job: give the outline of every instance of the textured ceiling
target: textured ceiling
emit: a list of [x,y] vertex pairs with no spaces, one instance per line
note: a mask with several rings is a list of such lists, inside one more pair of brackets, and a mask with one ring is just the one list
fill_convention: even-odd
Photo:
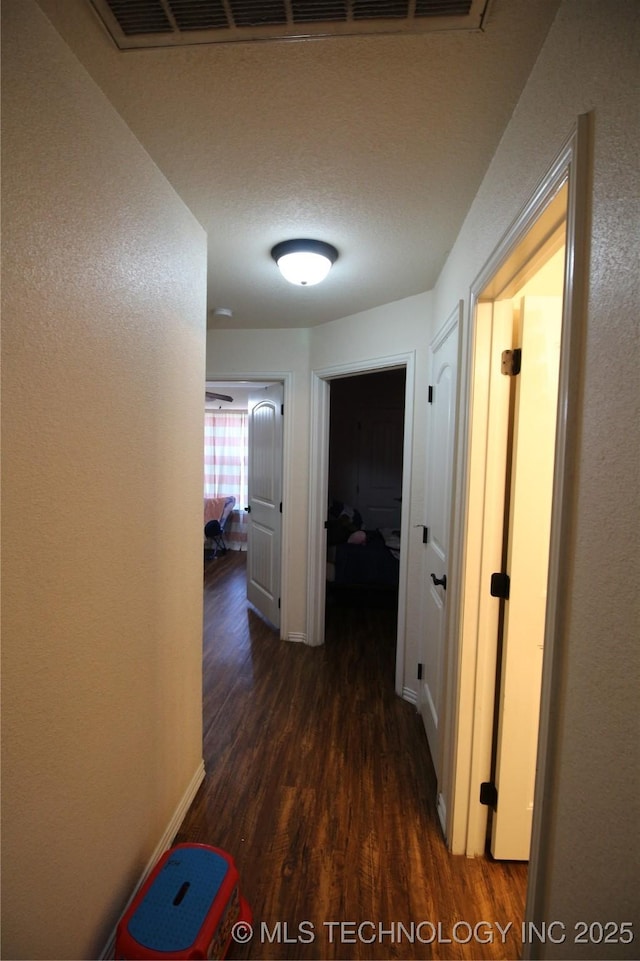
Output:
[[[86,0],[38,0],[39,4],[209,234],[209,326],[252,328],[313,326],[432,288],[513,110],[559,4],[559,0],[492,0],[483,31],[215,44],[119,51]],[[341,255],[325,282],[313,288],[295,288],[282,279],[269,254],[273,244],[300,235],[334,243]],[[212,317],[214,307],[231,307],[234,319]]]

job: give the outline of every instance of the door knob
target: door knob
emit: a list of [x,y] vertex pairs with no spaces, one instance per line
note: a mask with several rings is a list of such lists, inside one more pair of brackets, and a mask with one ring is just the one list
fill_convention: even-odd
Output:
[[442,585],[444,590],[446,590],[447,584],[447,578],[445,573],[441,578],[436,577],[435,573],[431,573],[431,577],[435,586]]

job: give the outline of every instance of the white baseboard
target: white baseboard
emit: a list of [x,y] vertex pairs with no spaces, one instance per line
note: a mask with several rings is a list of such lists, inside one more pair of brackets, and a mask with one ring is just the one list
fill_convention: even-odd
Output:
[[[204,761],[201,760],[196,771],[145,868],[132,894],[119,917],[122,917],[161,856],[170,846],[186,815],[205,776]],[[117,926],[119,918],[105,947],[99,957],[99,961],[110,961],[114,958]]]
[[441,826],[446,841],[447,838],[447,830],[446,807],[445,800],[442,793],[438,793],[437,802],[437,810]]
[[417,694],[415,690],[411,688],[403,687],[402,695],[403,699],[407,701],[412,704],[417,705]]
[[307,643],[307,637],[306,633],[298,632],[289,632],[287,637],[288,641],[292,642],[301,643]]

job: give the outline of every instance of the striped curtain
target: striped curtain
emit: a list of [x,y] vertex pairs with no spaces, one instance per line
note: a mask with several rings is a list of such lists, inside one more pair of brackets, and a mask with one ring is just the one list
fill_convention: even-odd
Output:
[[241,509],[247,504],[248,416],[246,411],[233,410],[219,411],[205,410],[204,444],[204,497],[228,496],[233,495],[236,499],[236,507]]

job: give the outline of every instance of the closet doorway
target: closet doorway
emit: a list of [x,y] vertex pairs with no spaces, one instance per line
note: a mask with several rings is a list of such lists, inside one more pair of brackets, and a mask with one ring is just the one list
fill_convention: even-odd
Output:
[[461,490],[456,526],[456,571],[460,576],[450,648],[449,677],[448,696],[452,707],[445,737],[443,789],[449,814],[443,825],[451,852],[480,856],[489,844],[494,857],[531,862],[527,916],[539,896],[537,869],[553,759],[552,742],[557,660],[561,655],[567,594],[564,588],[565,555],[572,517],[571,480],[573,476],[584,312],[583,285],[588,258],[585,223],[588,208],[590,119],[583,116],[530,200],[485,265],[471,288],[470,316],[462,378],[468,422],[462,445]]

